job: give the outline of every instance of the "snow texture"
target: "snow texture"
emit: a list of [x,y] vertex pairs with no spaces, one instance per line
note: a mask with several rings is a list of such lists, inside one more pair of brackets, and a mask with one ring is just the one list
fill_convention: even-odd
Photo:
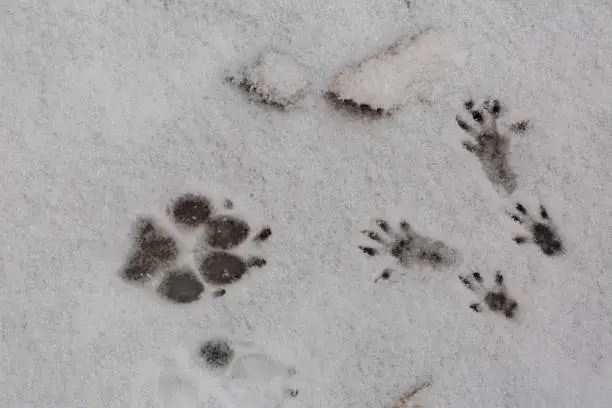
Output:
[[[60,0],[1,3],[0,8],[0,190],[0,260],[0,407],[39,408],[165,407],[279,407],[388,408],[424,381],[432,383],[413,399],[424,408],[504,407],[609,408],[611,398],[612,354],[612,161],[612,6],[606,1],[517,2],[480,0],[376,1],[289,2],[278,0]],[[264,257],[267,265],[232,285],[224,296],[177,305],[118,276],[131,246],[130,226],[141,214],[160,214],[173,199],[189,191],[202,191],[219,207],[230,197],[236,211],[256,232],[267,225],[274,231],[265,245],[239,253]],[[334,73],[427,26],[439,28],[469,56],[461,66],[425,46],[400,46],[406,53],[381,57],[391,81],[370,94],[370,78],[343,92],[395,111],[393,117],[374,121],[341,114],[323,99]],[[478,158],[461,145],[467,136],[455,120],[467,100],[497,99],[520,119],[530,120],[525,132],[512,137],[507,160],[517,179],[511,195],[494,187]],[[249,102],[240,90],[223,80],[227,71],[273,48],[302,63],[311,86],[298,107],[284,112]],[[387,254],[370,258],[359,250],[365,229],[378,217],[397,227],[406,218],[421,236],[438,240],[461,253],[461,262],[438,270],[413,264],[404,267]],[[211,372],[194,360],[201,341],[218,336],[247,340],[279,365],[264,359],[243,360],[270,375],[229,379],[231,371]],[[515,319],[488,311],[484,299],[498,269],[503,274],[506,291],[519,305]],[[540,206],[544,206],[564,249],[553,257],[547,254]],[[487,285],[477,293],[466,288],[458,278],[479,272]],[[401,278],[375,282],[372,278],[391,263],[402,271]],[[278,90],[282,96],[293,95],[298,86],[286,78]],[[286,380],[272,368],[295,367],[297,375]],[[483,314],[469,309],[470,302],[482,302]],[[436,36],[441,51],[452,45]],[[284,387],[300,390],[288,399]],[[517,210],[519,202],[530,218]]]

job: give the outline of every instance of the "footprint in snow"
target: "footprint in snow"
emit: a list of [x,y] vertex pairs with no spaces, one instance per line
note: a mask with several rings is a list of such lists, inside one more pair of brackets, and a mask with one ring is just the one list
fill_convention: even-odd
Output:
[[151,360],[148,365],[141,370],[141,375],[136,377],[132,387],[132,407],[180,408],[232,408],[241,407],[264,408],[283,408],[288,400],[298,396],[298,391],[293,385],[297,371],[294,367],[276,358],[273,353],[252,342],[232,340],[226,337],[216,336],[203,341],[193,349],[189,350],[179,347],[172,356]]
[[214,287],[213,296],[218,297],[226,294],[226,287],[242,279],[249,269],[263,267],[267,262],[265,258],[257,255],[243,256],[239,254],[247,244],[255,245],[254,251],[271,236],[272,230],[268,227],[262,227],[253,237],[251,224],[234,209],[234,204],[229,198],[221,205],[223,212],[217,212],[211,199],[202,194],[186,193],[176,198],[168,205],[164,214],[160,216],[145,216],[138,218],[133,227],[132,247],[120,272],[120,276],[126,281],[152,285],[160,296],[175,303],[193,303],[203,296],[206,286]]
[[[464,101],[464,108],[470,116],[471,120],[466,119],[457,114],[456,121],[459,127],[473,139],[463,142],[463,147],[478,158],[487,177],[491,183],[502,188],[509,195],[517,189],[517,178],[509,163],[510,145],[510,139],[507,132],[503,131],[498,124],[498,120],[503,113],[503,107],[497,99],[487,99],[477,108],[473,100]],[[509,125],[506,130],[515,133],[522,133],[526,131],[529,123],[526,119]]]
[[[399,231],[394,230],[388,221],[381,219],[376,219],[377,231],[373,229],[368,229],[361,231],[372,242],[376,243],[376,246],[360,245],[359,249],[365,254],[372,257],[378,257],[384,255],[389,255],[405,269],[414,266],[426,266],[434,268],[447,267],[456,263],[460,255],[459,251],[449,246],[442,241],[421,234],[413,228],[407,221],[403,220],[399,223]],[[394,268],[385,268],[376,280],[386,280],[390,278]]]
[[516,222],[525,228],[527,234],[515,236],[513,240],[520,245],[528,243],[532,243],[538,246],[543,253],[548,256],[553,256],[561,254],[565,251],[562,241],[557,231],[557,227],[553,223],[545,206],[541,204],[539,206],[539,212],[540,220],[536,220],[523,204],[516,202],[514,213],[508,211],[508,215]]
[[[488,287],[484,285],[484,280],[479,272],[475,272],[467,276],[459,276],[460,281],[470,290],[475,293],[491,312],[502,313],[509,319],[514,319],[519,304],[509,295],[504,281],[504,277],[500,271],[496,271],[494,285]],[[469,305],[472,310],[479,313],[484,310],[480,302],[474,302]]]

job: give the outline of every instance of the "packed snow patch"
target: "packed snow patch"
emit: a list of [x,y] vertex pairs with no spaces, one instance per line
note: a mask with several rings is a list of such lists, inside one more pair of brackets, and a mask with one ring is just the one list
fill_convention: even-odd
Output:
[[380,113],[392,111],[402,106],[411,94],[411,86],[418,82],[423,83],[429,83],[444,74],[450,69],[455,69],[463,67],[467,61],[468,53],[452,38],[451,34],[440,29],[430,27],[410,36],[398,39],[395,43],[376,54],[344,70],[336,75],[328,91],[328,97],[347,104],[351,106],[368,107],[371,111]]
[[271,50],[261,54],[253,63],[247,66],[239,78],[229,77],[229,81],[237,85],[246,91],[252,101],[270,105],[282,109],[286,109],[300,101],[305,95],[310,84],[307,78],[305,68],[289,55],[275,50]]

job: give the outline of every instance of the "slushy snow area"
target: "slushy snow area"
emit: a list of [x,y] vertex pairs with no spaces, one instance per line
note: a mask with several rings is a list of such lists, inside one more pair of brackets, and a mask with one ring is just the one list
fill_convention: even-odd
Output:
[[[19,408],[345,408],[455,408],[609,407],[612,399],[612,29],[612,6],[609,1],[528,2],[481,0],[345,0],[302,2],[279,0],[36,0],[0,2],[0,161],[2,165],[0,255],[0,407]],[[235,253],[264,260],[216,298],[209,284],[200,300],[181,304],[168,301],[147,286],[129,283],[118,276],[132,245],[131,226],[142,213],[164,218],[170,200],[190,191],[205,192],[222,213],[223,203],[251,225],[252,235],[267,225],[272,235]],[[507,195],[488,179],[478,158],[461,144],[470,137],[457,123],[457,114],[471,120],[464,102],[474,99],[474,109],[492,97],[502,104],[500,121],[529,120],[524,133],[510,133],[509,165],[516,174],[517,190]],[[343,113],[324,98],[339,76],[346,79],[338,91],[357,102],[393,109],[390,117],[374,119]],[[535,241],[517,244],[512,240],[543,220],[541,204],[563,243],[563,253],[548,257]],[[502,271],[506,291],[519,305],[513,319],[491,309],[485,297],[497,271]],[[215,368],[204,362],[200,345],[212,338],[224,338],[232,347],[231,362]],[[459,257],[435,268],[436,254],[408,247],[413,237],[453,249]],[[429,26],[442,33],[417,44],[409,40]],[[482,276],[484,286],[472,291],[457,276]],[[228,73],[242,73],[252,83],[246,88],[226,80]],[[377,219],[387,220],[394,230],[385,242]],[[418,235],[397,235],[404,219]],[[377,279],[386,268],[394,270],[388,279]],[[534,221],[516,212],[522,207]],[[480,314],[469,307],[481,302]]]

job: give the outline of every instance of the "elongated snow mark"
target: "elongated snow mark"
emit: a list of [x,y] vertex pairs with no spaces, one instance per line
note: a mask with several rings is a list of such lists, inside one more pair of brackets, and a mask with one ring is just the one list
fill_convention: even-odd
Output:
[[337,104],[379,116],[385,113],[391,113],[403,105],[411,95],[411,86],[417,82],[431,81],[448,69],[456,68],[465,64],[467,54],[453,38],[451,34],[436,28],[430,27],[410,36],[401,38],[380,52],[344,70],[335,76],[327,92],[327,98]]
[[[226,286],[241,280],[250,269],[263,267],[268,262],[264,257],[253,255],[243,257],[237,251],[248,242],[257,245],[264,243],[272,234],[270,227],[265,227],[254,234],[248,221],[236,214],[218,214],[211,199],[202,194],[186,193],[172,200],[161,217],[142,217],[137,220],[134,227],[132,248],[119,275],[126,281],[137,282],[148,286],[153,285],[160,296],[174,303],[191,303],[200,299],[208,286],[216,287],[211,296],[218,297],[226,294]],[[232,200],[226,199],[223,206],[226,211],[233,210],[234,206]],[[184,248],[184,243],[192,242],[193,248]],[[165,222],[175,228],[161,227]]]

